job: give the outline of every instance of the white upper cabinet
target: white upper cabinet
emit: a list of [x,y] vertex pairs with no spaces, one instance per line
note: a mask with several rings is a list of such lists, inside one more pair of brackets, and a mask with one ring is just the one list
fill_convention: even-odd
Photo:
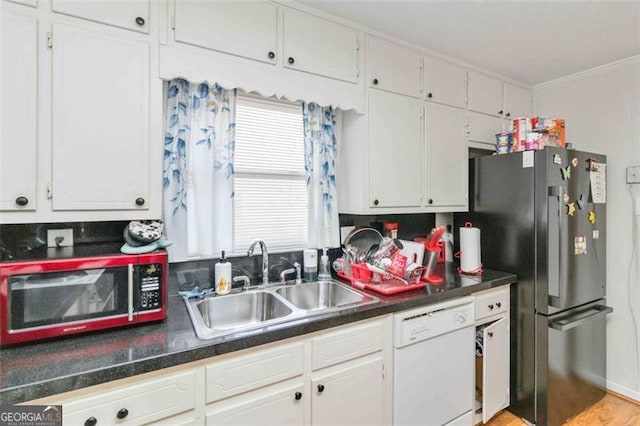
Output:
[[145,33],[149,33],[149,0],[126,0],[122,1],[104,0],[51,0],[52,11],[64,14],[135,31]]
[[468,82],[468,106],[469,110],[497,116],[501,116],[504,112],[503,107],[503,81],[474,71],[469,71]]
[[284,9],[283,40],[284,51],[282,57],[282,63],[285,67],[327,77],[354,83],[358,81],[359,74],[358,59],[359,33],[355,29],[292,9]]
[[37,99],[37,23],[36,18],[8,12],[5,12],[2,18],[2,79],[1,83],[2,99],[2,130],[0,144],[0,210],[36,210],[36,151]]
[[371,185],[370,192],[370,207],[378,208],[383,207],[419,207],[421,203],[423,157],[421,131],[421,121],[422,101],[409,97],[371,89],[369,109],[370,137],[370,152],[369,173]]
[[465,110],[432,103],[426,103],[425,109],[426,137],[426,188],[425,193],[426,205],[430,207],[450,207],[452,211],[467,210],[467,184],[467,148],[465,130]]
[[236,55],[263,62],[275,64],[278,60],[277,37],[277,8],[275,4],[264,1],[241,2],[237,1],[216,1],[206,2],[198,0],[180,0],[175,2],[175,41]]
[[503,132],[503,119],[494,116],[490,116],[469,111],[467,114],[468,136],[469,142],[476,142],[491,145],[491,149],[494,148],[496,141],[496,134]]
[[530,89],[523,87],[514,85],[509,83],[504,83],[504,117],[512,119],[519,117],[532,117],[532,93]]
[[420,97],[422,93],[422,56],[419,52],[370,35],[367,40],[367,72],[368,86],[408,96]]
[[[149,73],[149,44],[60,24],[53,24],[53,101],[52,105],[53,123],[53,210],[113,210],[148,209],[150,156],[149,123],[150,88]],[[153,179],[162,179],[159,174]]]
[[469,71],[468,84],[468,110],[496,116],[501,116],[508,119],[519,117],[529,117],[532,113],[532,94],[530,89],[504,82],[498,79],[479,73],[473,71]]
[[467,92],[467,70],[457,65],[435,58],[427,56],[424,61],[425,75],[425,94],[427,100],[452,106],[462,108],[466,108]]

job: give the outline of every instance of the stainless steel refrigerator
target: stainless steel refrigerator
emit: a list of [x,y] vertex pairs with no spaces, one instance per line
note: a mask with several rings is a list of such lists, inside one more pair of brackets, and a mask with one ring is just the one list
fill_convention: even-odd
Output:
[[537,425],[559,425],[604,396],[606,359],[606,314],[612,311],[606,304],[606,192],[606,157],[602,155],[554,148],[546,148],[540,151],[481,157],[471,160],[470,191],[473,197],[468,218],[481,230],[481,254],[484,267],[518,273],[518,283],[511,289],[511,412]]

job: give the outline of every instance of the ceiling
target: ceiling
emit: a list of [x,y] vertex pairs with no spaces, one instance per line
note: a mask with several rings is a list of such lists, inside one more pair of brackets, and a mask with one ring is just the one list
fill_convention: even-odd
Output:
[[487,0],[481,1],[457,0],[301,0],[299,2],[332,15],[338,16],[429,49],[528,84],[534,85],[595,67],[640,54],[640,0],[616,1],[602,0],[592,1],[578,0],[568,1],[550,0],[510,1]]

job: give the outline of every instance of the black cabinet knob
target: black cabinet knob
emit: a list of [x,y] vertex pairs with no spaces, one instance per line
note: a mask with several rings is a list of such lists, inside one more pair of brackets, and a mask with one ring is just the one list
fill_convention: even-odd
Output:
[[433,204],[433,199],[429,198],[428,200],[428,204],[430,205]]
[[136,17],[135,20],[136,24],[140,26],[143,26],[145,23],[145,19],[141,17]]
[[275,57],[275,52],[271,51],[268,52],[268,56],[270,59],[274,59]]
[[145,199],[141,197],[137,197],[139,198],[136,198],[135,203],[137,206],[143,206],[145,203]]
[[29,201],[28,198],[23,196],[20,196],[16,198],[15,203],[19,206],[25,206],[27,205]]
[[96,418],[92,416],[85,420],[84,425],[85,426],[94,426],[97,424],[97,420]]
[[300,400],[302,397],[302,393],[300,392],[296,392],[295,395],[295,400]]
[[488,335],[491,339],[493,336],[493,332],[488,332]]
[[433,96],[432,92],[429,92],[427,95],[428,98],[432,98]]
[[317,386],[318,392],[321,393],[324,391],[325,387],[325,386],[321,384]]
[[378,85],[379,84],[379,80],[376,78],[374,78],[372,82],[374,85]]
[[503,110],[501,110],[497,113],[500,115],[504,114],[503,113]]
[[496,305],[499,309],[501,306],[501,302],[496,302]]
[[506,115],[506,117],[510,117],[511,113],[510,115],[510,112],[507,112]]
[[293,57],[289,57],[288,59],[288,63],[290,64],[294,64],[295,61]]
[[377,199],[376,198],[373,202],[373,203],[375,206],[379,205],[379,200]]
[[119,419],[123,419],[127,417],[129,413],[127,408],[122,408],[117,412],[116,417]]
[[489,304],[491,305],[488,305],[489,310],[493,310],[494,309],[494,305],[493,304]]

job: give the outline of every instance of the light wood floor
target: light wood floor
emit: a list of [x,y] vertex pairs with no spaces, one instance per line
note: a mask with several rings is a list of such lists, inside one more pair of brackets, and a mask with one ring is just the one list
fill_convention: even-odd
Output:
[[[640,406],[608,393],[603,399],[575,417],[565,424],[568,426],[597,426],[601,425],[614,426],[640,426]],[[490,421],[486,426],[521,426],[527,424],[507,411],[503,411]]]

